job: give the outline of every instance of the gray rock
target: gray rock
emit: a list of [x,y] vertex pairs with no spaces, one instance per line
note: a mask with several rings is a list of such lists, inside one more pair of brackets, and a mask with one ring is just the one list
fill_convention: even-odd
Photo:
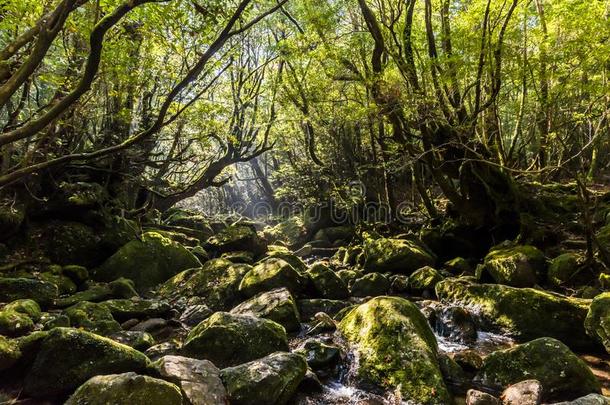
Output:
[[526,380],[508,387],[501,396],[503,405],[539,405],[542,400],[542,384],[537,380]]
[[168,380],[181,387],[184,395],[191,405],[225,405],[227,402],[227,394],[220,378],[220,370],[214,364],[207,360],[201,360],[178,356],[165,356],[156,363],[156,367],[159,373],[164,379]]

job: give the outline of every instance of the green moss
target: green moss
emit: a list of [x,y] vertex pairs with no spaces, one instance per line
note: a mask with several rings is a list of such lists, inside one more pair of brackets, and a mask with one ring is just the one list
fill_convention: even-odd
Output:
[[26,315],[36,322],[41,319],[41,309],[39,305],[34,300],[28,299],[24,299],[20,300],[14,301],[5,306],[3,310],[12,310]]
[[204,264],[201,268],[188,270],[178,274],[169,280],[160,287],[159,292],[162,297],[172,298],[176,296],[187,297],[201,297],[210,308],[214,310],[225,310],[230,308],[239,302],[241,297],[238,291],[239,285],[246,273],[250,271],[252,267],[245,264],[236,264],[224,259],[212,259]]
[[82,266],[72,265],[67,265],[62,268],[62,274],[68,277],[75,283],[78,285],[80,285],[89,279],[89,274],[87,268]]
[[297,305],[302,321],[310,321],[316,313],[323,312],[332,317],[340,311],[350,305],[348,302],[341,300],[317,299],[302,299],[297,301]]
[[108,284],[108,286],[113,297],[128,299],[127,298],[139,297],[135,288],[135,284],[132,280],[122,277],[112,281]]
[[344,299],[348,297],[349,293],[346,285],[339,276],[322,263],[316,263],[311,266],[307,272],[313,286],[319,297],[329,299]]
[[425,266],[434,266],[436,258],[421,244],[411,240],[401,239],[393,239],[381,238],[379,239],[366,239],[364,249],[365,260],[364,267],[366,271],[389,272],[397,272],[409,274],[418,269]]
[[20,336],[34,330],[34,323],[30,317],[25,314],[9,309],[0,312],[0,335],[11,336]]
[[587,334],[605,346],[606,351],[610,353],[610,293],[602,293],[594,298],[589,308],[584,324]]
[[472,311],[479,315],[486,326],[510,335],[522,341],[548,336],[561,340],[575,350],[587,350],[596,346],[595,342],[585,334],[584,323],[590,301],[576,298],[569,298],[561,295],[533,289],[526,288],[522,289],[493,284],[477,284],[465,278],[461,279],[447,279],[436,285],[436,294],[442,302],[468,307]]
[[240,315],[223,312],[217,312],[191,330],[187,337],[183,349],[185,356],[209,360],[219,367],[232,366],[259,358],[276,351],[287,351],[288,347],[285,329],[280,325],[270,320],[258,318],[247,315]]
[[156,344],[153,336],[146,332],[138,331],[118,331],[107,337],[113,340],[120,343],[128,346],[140,351],[144,351]]
[[108,309],[112,316],[114,318],[120,322],[123,322],[135,318],[139,319],[150,318],[158,318],[166,316],[171,310],[170,306],[166,301],[139,299],[115,299],[102,302],[100,305]]
[[138,290],[145,290],[164,282],[185,269],[201,267],[199,260],[183,246],[155,232],[148,232],[142,235],[142,240],[131,241],[122,247],[101,266],[93,271],[92,278],[96,280],[109,282],[121,277],[129,278],[134,281]]
[[235,251],[248,251],[257,257],[263,254],[266,249],[266,243],[258,235],[253,227],[245,225],[232,225],[222,230],[207,240],[207,247],[211,250],[221,253]]
[[283,260],[290,264],[295,270],[304,275],[307,270],[307,266],[300,258],[290,251],[276,250],[277,251],[268,252],[266,257],[273,258],[278,258]]
[[104,252],[99,248],[100,240],[99,234],[92,228],[80,222],[54,221],[50,221],[32,229],[29,236],[30,243],[35,249],[39,249],[54,263],[62,265],[81,265],[87,267],[98,265],[103,260],[105,256]]
[[353,282],[350,289],[353,296],[358,297],[377,296],[386,294],[389,290],[391,285],[389,279],[381,273],[369,273],[358,279]]
[[508,386],[527,379],[537,379],[543,386],[543,401],[570,400],[592,393],[601,393],[600,383],[585,363],[566,346],[556,339],[545,337],[501,351],[494,352],[485,359],[483,367],[474,379],[484,385],[502,390]]
[[3,336],[0,336],[0,372],[11,368],[18,361],[21,356],[21,353],[18,346],[16,341],[10,340]]
[[101,304],[86,302],[81,302],[66,309],[65,314],[69,317],[71,326],[81,328],[102,335],[106,335],[111,334],[120,330],[120,324],[115,320],[107,307]]
[[291,266],[288,262],[278,258],[271,258],[254,266],[243,278],[239,286],[239,291],[246,296],[250,297],[262,292],[268,291],[276,288],[285,287],[294,295],[298,295],[305,290],[308,280]]
[[289,332],[299,331],[301,329],[299,316],[295,301],[289,291],[285,287],[267,292],[259,294],[244,302],[231,310],[231,313],[255,316],[272,320],[283,326]]
[[158,379],[133,373],[126,373],[122,374],[98,376],[92,378],[82,385],[70,398],[65,405],[79,405],[83,404],[92,405],[121,404],[174,405],[183,405],[183,398],[180,389],[174,384]]
[[294,216],[272,227],[266,227],[263,231],[266,239],[274,243],[281,242],[291,246],[296,245],[304,241],[308,232],[303,219],[299,216]]
[[37,302],[40,306],[45,307],[51,305],[58,295],[58,288],[53,284],[38,280],[23,278],[0,278],[0,302],[10,302],[22,299],[31,299]]
[[60,295],[67,295],[75,293],[77,291],[77,287],[75,283],[69,278],[60,274],[55,274],[51,272],[45,272],[38,275],[38,278],[44,281],[48,282],[57,286]]
[[221,254],[221,258],[228,260],[234,263],[239,263],[252,264],[254,261],[253,253],[246,251],[235,251],[233,252],[229,252]]
[[307,364],[302,356],[289,353],[273,353],[267,357],[234,367],[227,368],[221,371],[221,377],[226,388],[230,403],[237,405],[257,405],[261,404],[272,405],[285,405],[297,390],[307,371]]
[[410,289],[413,293],[420,294],[426,291],[434,291],[435,285],[444,279],[444,278],[437,270],[431,267],[427,266],[417,270],[410,275],[408,283]]
[[451,273],[457,275],[472,274],[473,270],[469,262],[465,259],[461,257],[457,257],[444,263],[444,267],[448,269]]
[[91,284],[88,289],[83,291],[78,292],[70,296],[57,299],[56,302],[56,306],[60,308],[65,308],[76,304],[82,301],[94,302],[98,302],[106,300],[112,297],[112,292],[110,288],[107,284],[103,283]]
[[565,253],[558,256],[551,261],[549,265],[547,278],[550,284],[556,287],[569,283],[572,278],[578,271],[578,267],[580,259],[579,255],[572,253]]
[[358,378],[390,390],[399,389],[404,399],[418,403],[435,404],[447,404],[452,402],[448,391],[444,384],[442,375],[437,362],[437,346],[435,337],[425,318],[415,305],[404,299],[393,297],[377,297],[355,308],[339,324],[339,329],[350,343],[354,345],[359,359]]
[[535,285],[538,281],[542,279],[546,268],[546,260],[543,253],[533,246],[525,245],[506,248],[501,248],[493,250],[486,256],[484,261],[485,269],[497,283],[518,287],[530,287]]
[[32,367],[25,380],[24,392],[31,397],[42,398],[67,393],[73,390],[93,376],[132,371],[139,372],[147,370],[151,365],[147,357],[141,353],[129,347],[92,333],[70,328],[55,328],[49,332],[47,337],[43,341]]

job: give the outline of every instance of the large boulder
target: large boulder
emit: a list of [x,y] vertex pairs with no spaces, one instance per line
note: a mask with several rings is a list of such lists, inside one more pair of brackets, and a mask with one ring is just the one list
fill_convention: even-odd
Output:
[[15,337],[16,336],[21,336],[30,332],[34,329],[34,322],[28,315],[9,308],[0,311],[0,335]]
[[289,246],[293,246],[305,242],[308,232],[308,230],[302,217],[295,215],[286,220],[275,225],[266,227],[263,231],[265,238],[271,242],[276,243],[278,242],[283,243]]
[[434,266],[436,259],[433,254],[421,244],[412,240],[400,239],[380,238],[378,239],[366,239],[364,246],[364,257],[365,255],[364,270],[372,272],[396,272],[409,274],[418,269],[425,266]]
[[299,384],[303,379],[307,370],[307,364],[304,358],[297,354],[277,352],[260,359],[234,367],[226,368],[221,371],[221,377],[227,389],[229,400],[232,405],[257,405],[261,404],[274,405],[285,405],[296,391]]
[[467,279],[447,279],[437,284],[435,293],[442,302],[466,307],[479,315],[484,327],[494,329],[511,336],[521,341],[526,341],[547,336],[561,340],[574,350],[589,350],[597,347],[597,343],[586,334],[584,324],[590,301],[582,299],[565,297],[561,295],[529,288],[516,288],[494,284],[477,284]]
[[118,278],[123,277],[133,280],[139,290],[145,290],[164,282],[184,270],[201,266],[199,260],[183,246],[155,232],[147,232],[142,235],[141,240],[131,241],[122,247],[98,268],[93,271],[92,279],[109,282]]
[[266,253],[265,258],[278,258],[283,260],[287,262],[298,272],[304,276],[308,268],[301,258],[294,253],[286,249],[275,249]]
[[130,372],[121,374],[95,376],[83,384],[67,401],[65,405],[105,405],[109,404],[120,405],[136,405],[140,404],[155,405],[183,405],[183,398],[180,389],[175,385],[166,381]]
[[518,246],[494,249],[484,258],[484,266],[485,270],[496,283],[517,287],[531,287],[543,279],[544,272],[546,268],[546,260],[544,254],[534,246],[524,245],[526,246]]
[[359,366],[356,372],[358,380],[367,383],[372,383],[387,389],[400,390],[404,400],[429,404],[446,404],[451,402],[450,395],[443,381],[437,358],[437,345],[435,337],[426,319],[416,306],[407,300],[396,297],[377,297],[359,306],[348,313],[339,324],[339,329],[345,337],[354,347],[359,358]]
[[251,252],[256,256],[262,255],[266,250],[266,244],[264,240],[259,237],[255,229],[251,226],[238,224],[229,226],[208,239],[206,247],[215,252],[222,253],[236,251],[247,251]]
[[246,296],[251,297],[259,293],[282,287],[286,287],[292,294],[297,295],[304,291],[307,285],[307,278],[292,267],[289,263],[282,259],[276,258],[270,258],[254,266],[243,278],[239,286],[239,291]]
[[606,292],[595,297],[592,301],[584,323],[585,328],[588,335],[603,345],[608,353],[610,353],[610,292]]
[[37,302],[40,306],[45,307],[51,305],[58,296],[59,292],[57,286],[48,282],[26,278],[0,278],[0,302],[10,302],[22,299],[31,299]]
[[225,388],[220,378],[220,370],[208,360],[201,360],[178,356],[167,355],[163,357],[156,363],[156,367],[161,377],[172,382],[180,387],[188,403],[192,405],[223,405],[227,403],[227,396]]
[[129,372],[143,372],[149,368],[150,362],[145,355],[129,347],[92,333],[71,328],[55,328],[48,333],[40,345],[40,349],[25,380],[24,391],[29,396],[41,398],[68,393],[92,377],[98,375]]
[[307,272],[313,287],[319,297],[327,299],[345,299],[350,295],[347,287],[341,278],[334,272],[325,265],[321,263],[315,263]]
[[185,356],[209,360],[219,367],[228,367],[247,362],[259,358],[276,351],[287,351],[288,347],[285,329],[277,323],[267,319],[258,318],[248,315],[240,315],[223,312],[217,312],[191,330],[185,341],[182,352]]
[[289,332],[300,331],[300,322],[299,315],[294,298],[286,288],[280,288],[271,291],[259,294],[244,302],[231,310],[231,313],[236,314],[249,315],[269,319],[276,322],[281,325]]
[[556,339],[546,337],[534,340],[505,350],[494,352],[485,359],[483,366],[476,376],[475,381],[489,387],[501,390],[526,379],[536,379],[542,384],[543,390],[542,397],[545,402],[556,400],[569,400],[593,393],[601,393],[600,383],[584,361],[570,351],[568,347]]
[[186,270],[178,274],[169,280],[160,287],[159,292],[163,297],[199,297],[203,298],[207,306],[214,310],[227,310],[240,301],[241,296],[238,291],[239,285],[243,278],[253,267],[246,264],[235,264],[225,259],[213,259],[208,261],[201,268]]

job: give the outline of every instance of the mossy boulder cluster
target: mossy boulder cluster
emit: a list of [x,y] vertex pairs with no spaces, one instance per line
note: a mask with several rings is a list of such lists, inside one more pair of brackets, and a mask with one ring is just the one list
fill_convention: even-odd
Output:
[[103,264],[93,272],[92,277],[96,280],[109,282],[121,277],[125,277],[134,281],[138,289],[142,290],[153,287],[169,279],[184,270],[201,266],[199,260],[183,246],[155,232],[147,232],[142,235],[141,240],[131,241],[121,248]]
[[379,238],[377,239],[366,239],[364,246],[364,267],[366,271],[377,272],[395,272],[409,274],[418,269],[425,266],[434,266],[436,259],[433,253],[426,248],[423,243],[412,240],[402,239]]

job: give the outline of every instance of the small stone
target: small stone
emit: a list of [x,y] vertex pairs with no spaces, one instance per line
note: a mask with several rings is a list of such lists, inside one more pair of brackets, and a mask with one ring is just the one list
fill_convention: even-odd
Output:
[[536,380],[526,380],[510,386],[502,392],[501,399],[504,405],[539,405],[542,400],[542,386],[540,382]]
[[479,391],[471,389],[467,392],[466,401],[466,405],[502,405],[502,402],[497,398],[489,394]]

